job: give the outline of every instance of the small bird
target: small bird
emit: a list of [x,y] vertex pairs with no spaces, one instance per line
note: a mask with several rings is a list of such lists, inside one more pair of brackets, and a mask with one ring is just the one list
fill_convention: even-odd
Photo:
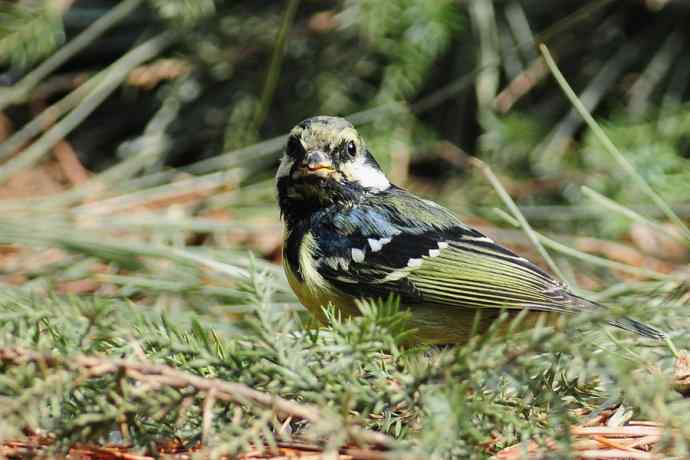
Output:
[[[463,343],[469,339],[479,310],[479,332],[487,329],[503,310],[514,313],[526,310],[537,313],[574,313],[605,308],[574,294],[563,284],[526,259],[501,246],[480,232],[464,224],[450,211],[434,202],[420,198],[390,182],[350,121],[338,117],[318,116],[301,121],[290,133],[276,176],[279,204],[284,224],[284,267],[290,285],[299,299],[314,315],[323,320],[322,307],[331,304],[346,315],[358,315],[357,299],[387,298],[391,293],[399,297],[401,306],[411,312],[411,325],[417,342],[437,344]],[[634,319],[610,319],[609,324],[659,340],[664,334]]]

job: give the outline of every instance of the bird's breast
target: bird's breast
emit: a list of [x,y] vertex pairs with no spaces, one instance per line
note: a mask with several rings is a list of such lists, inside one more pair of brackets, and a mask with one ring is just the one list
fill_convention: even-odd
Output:
[[[357,309],[353,299],[338,292],[318,271],[318,261],[316,257],[317,246],[314,236],[311,232],[307,231],[293,249],[297,254],[286,254],[284,258],[284,268],[289,284],[302,304],[323,322],[324,318],[322,307],[331,304],[347,315],[357,314]],[[285,247],[290,250],[289,244]]]

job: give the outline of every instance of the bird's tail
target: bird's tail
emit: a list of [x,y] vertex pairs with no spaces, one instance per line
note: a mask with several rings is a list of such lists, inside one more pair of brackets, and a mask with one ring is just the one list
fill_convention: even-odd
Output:
[[[624,316],[623,318],[607,320],[608,323],[613,326],[628,331],[636,333],[642,336],[658,340],[662,340],[666,338],[667,334],[641,322]],[[593,307],[600,308],[606,308],[605,306],[581,297],[571,294],[574,299],[588,309]]]
[[658,330],[650,326],[630,318],[625,317],[617,320],[609,320],[608,323],[616,327],[629,331],[634,332],[642,336],[658,340],[662,340],[667,337],[666,333]]

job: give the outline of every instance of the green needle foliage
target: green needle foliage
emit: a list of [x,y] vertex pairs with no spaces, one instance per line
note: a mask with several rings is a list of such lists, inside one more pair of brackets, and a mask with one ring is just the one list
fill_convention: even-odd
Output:
[[26,68],[51,52],[65,40],[65,35],[59,12],[48,2],[34,2],[38,4],[30,8],[3,1],[0,5],[0,65],[9,64],[17,68]]
[[[352,430],[374,430],[388,434],[394,457],[443,458],[483,458],[498,449],[522,441],[554,442],[564,455],[572,441],[567,428],[576,422],[575,410],[595,411],[614,400],[645,409],[637,415],[655,418],[674,430],[669,432],[670,451],[687,456],[689,402],[673,392],[667,368],[672,358],[666,346],[616,334],[616,342],[605,339],[592,323],[598,318],[584,317],[527,332],[516,330],[507,337],[491,332],[459,348],[429,349],[404,346],[411,333],[405,326],[407,314],[398,310],[396,301],[361,305],[362,317],[342,320],[335,311],[327,309],[328,327],[306,330],[297,316],[271,310],[271,285],[259,274],[254,279],[253,312],[245,314],[234,333],[213,326],[203,314],[158,315],[119,299],[38,297],[16,292],[6,291],[0,300],[1,421],[1,439],[18,438],[23,431],[51,432],[59,442],[54,448],[65,448],[77,441],[103,442],[124,440],[145,451],[163,440],[178,439],[189,448],[200,442],[213,454],[230,454],[295,438],[310,440],[330,448],[371,439]],[[306,412],[317,406],[309,420],[248,397],[240,390],[221,386],[229,382],[293,401]]]

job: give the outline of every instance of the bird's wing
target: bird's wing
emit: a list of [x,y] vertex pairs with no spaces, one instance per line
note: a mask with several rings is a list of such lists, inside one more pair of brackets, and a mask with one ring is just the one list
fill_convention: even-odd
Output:
[[[384,298],[392,293],[398,295],[404,305],[432,303],[459,308],[498,308],[564,312],[575,312],[597,309],[603,306],[572,294],[564,283],[557,281],[531,262],[496,243],[478,231],[463,224],[448,210],[432,202],[420,199],[400,189],[395,188],[382,196],[374,197],[368,203],[355,206],[346,211],[339,211],[330,216],[319,216],[319,222],[313,222],[316,269],[323,279],[342,294],[356,298]],[[664,333],[632,319],[624,317],[607,321],[611,325],[657,339],[664,338]]]
[[387,197],[379,203],[357,206],[344,213],[340,213],[327,225],[323,225],[317,234],[320,243],[316,260],[319,273],[336,289],[344,294],[355,297],[384,297],[392,292],[399,295],[404,303],[423,303],[430,302],[458,307],[485,308],[531,309],[549,311],[566,311],[581,310],[584,306],[561,284],[532,263],[501,246],[479,232],[459,222],[450,212],[435,204],[402,191],[393,197]]

